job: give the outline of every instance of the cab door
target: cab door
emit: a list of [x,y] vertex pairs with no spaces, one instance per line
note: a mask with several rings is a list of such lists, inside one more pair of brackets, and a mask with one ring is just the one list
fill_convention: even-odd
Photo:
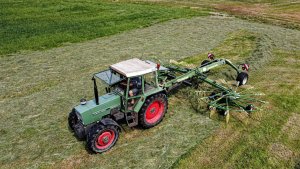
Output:
[[[137,76],[135,77],[131,77],[127,79],[127,88],[125,94],[125,104],[124,102],[125,108],[125,112],[129,112],[134,110],[134,108],[137,104],[141,98],[144,94],[144,87],[143,82],[144,84],[143,76]],[[133,96],[132,94],[133,92]]]

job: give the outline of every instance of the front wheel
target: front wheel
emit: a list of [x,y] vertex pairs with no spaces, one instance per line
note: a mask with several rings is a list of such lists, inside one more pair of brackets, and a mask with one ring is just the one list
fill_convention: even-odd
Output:
[[167,101],[167,97],[165,94],[161,93],[148,97],[143,106],[139,114],[139,122],[141,126],[145,128],[149,128],[153,127],[161,122],[167,110],[168,103]]
[[91,127],[88,133],[87,142],[87,148],[93,152],[97,153],[101,153],[107,151],[114,146],[117,141],[119,136],[119,132],[116,126],[110,125],[106,126],[99,124],[95,124],[95,125]]
[[77,116],[74,110],[73,110],[69,113],[68,120],[68,124],[71,131],[74,131],[75,127],[75,126],[79,121]]

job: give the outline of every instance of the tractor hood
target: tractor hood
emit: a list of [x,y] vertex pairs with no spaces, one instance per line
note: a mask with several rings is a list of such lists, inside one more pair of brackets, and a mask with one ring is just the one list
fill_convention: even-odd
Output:
[[120,96],[113,93],[109,93],[99,97],[99,105],[97,105],[95,99],[87,101],[86,104],[83,105],[79,105],[75,107],[76,112],[79,117],[84,125],[87,125],[95,122],[101,120],[103,116],[110,114],[111,109],[115,108],[121,105],[121,98]]

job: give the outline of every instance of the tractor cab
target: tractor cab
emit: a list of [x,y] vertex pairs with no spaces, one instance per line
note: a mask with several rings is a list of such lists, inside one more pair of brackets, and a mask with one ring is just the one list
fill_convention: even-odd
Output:
[[[158,74],[157,70],[165,69],[162,67],[158,67],[157,64],[150,61],[143,61],[134,57],[133,59],[126,60],[115,64],[111,65],[108,70],[102,71],[98,73],[94,74],[94,78],[92,79],[98,78],[105,82],[109,86],[105,88],[107,93],[113,93],[120,96],[122,104],[121,105],[121,110],[124,112],[134,111],[135,108],[139,109],[141,105],[138,105],[143,103],[145,98],[152,92],[157,92],[158,84]],[[98,93],[96,83],[94,83],[95,95],[96,104],[97,103]]]
[[[83,100],[80,105],[75,106],[70,113],[68,119],[70,128],[78,139],[87,139],[87,146],[91,151],[99,153],[104,152],[111,148],[115,143],[119,136],[119,132],[122,128],[118,123],[126,122],[129,127],[133,127],[139,125],[145,128],[149,128],[153,127],[161,122],[167,110],[168,103],[165,90],[158,83],[158,70],[164,69],[151,61],[144,61],[134,58],[111,65],[108,70],[105,70],[94,74],[92,79],[94,83],[94,92],[95,98],[87,101]],[[102,80],[107,85],[106,90],[106,94],[99,96],[96,79]]]

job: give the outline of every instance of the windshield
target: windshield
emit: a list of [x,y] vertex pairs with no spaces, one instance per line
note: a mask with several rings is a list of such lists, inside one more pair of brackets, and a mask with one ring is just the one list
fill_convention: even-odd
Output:
[[111,70],[111,69],[107,70],[106,70],[95,74],[94,76],[100,79],[109,85],[111,85],[116,84],[116,83],[121,81],[125,79],[125,77],[116,72]]

